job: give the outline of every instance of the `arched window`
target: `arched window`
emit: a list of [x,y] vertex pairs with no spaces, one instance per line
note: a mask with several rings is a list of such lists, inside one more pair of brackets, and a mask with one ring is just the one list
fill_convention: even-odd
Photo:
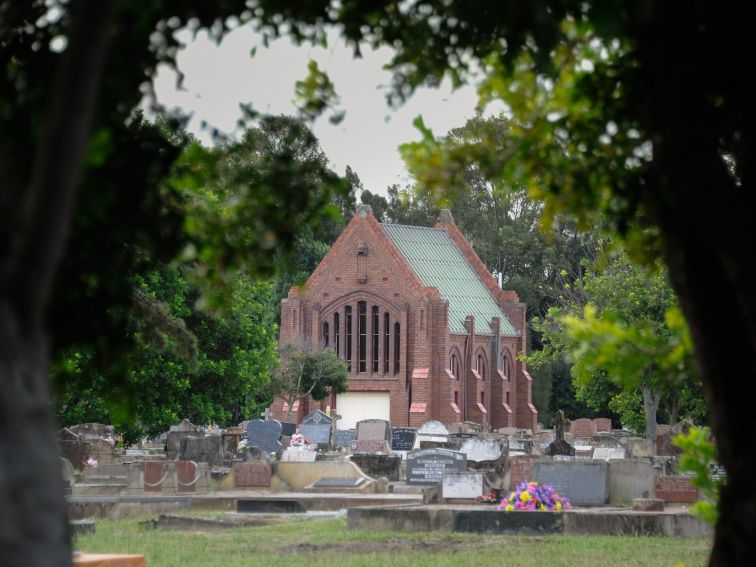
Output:
[[389,370],[390,344],[390,318],[389,313],[384,313],[384,327],[385,331],[384,340],[384,374],[388,374]]
[[379,369],[379,338],[380,340],[379,331],[379,310],[378,306],[372,306],[372,354],[372,373],[378,373]]
[[323,323],[322,338],[323,346],[327,348],[329,345],[329,325],[328,321]]
[[345,348],[345,357],[347,365],[347,369],[350,373],[352,370],[352,306],[345,306],[345,329],[346,333]]
[[394,374],[398,374],[400,370],[400,325],[397,321],[394,326]]
[[339,327],[340,319],[340,315],[337,311],[334,315],[334,339],[335,351],[338,358],[341,354],[340,349],[340,325]]
[[366,359],[367,345],[367,303],[364,301],[358,301],[358,332],[359,342],[358,346],[359,350],[359,373],[365,373],[367,365]]
[[485,358],[482,352],[479,352],[476,358],[476,370],[484,382],[486,379],[486,365]]
[[451,353],[450,359],[449,368],[453,376],[458,380],[460,379],[461,369],[461,364],[460,359],[456,351]]

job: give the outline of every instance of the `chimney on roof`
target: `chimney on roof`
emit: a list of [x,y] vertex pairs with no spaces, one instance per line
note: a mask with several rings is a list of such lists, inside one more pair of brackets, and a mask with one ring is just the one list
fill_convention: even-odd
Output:
[[448,209],[442,209],[439,215],[437,220],[437,224],[442,225],[454,225],[454,220],[451,211]]
[[358,204],[355,210],[355,215],[359,215],[360,217],[364,218],[368,216],[372,216],[372,208],[367,204]]

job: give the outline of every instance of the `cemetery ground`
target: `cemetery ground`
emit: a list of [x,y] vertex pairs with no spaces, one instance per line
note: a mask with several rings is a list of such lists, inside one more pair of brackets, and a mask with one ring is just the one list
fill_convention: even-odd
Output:
[[[455,566],[501,565],[536,566],[604,566],[610,558],[613,567],[641,565],[645,567],[683,565],[690,567],[707,564],[711,544],[708,538],[691,539],[687,538],[609,536],[508,536],[467,534],[348,531],[342,518],[312,519],[260,516],[260,525],[221,529],[156,529],[149,524],[150,517],[118,520],[97,519],[95,534],[79,536],[75,543],[75,549],[90,552],[127,553],[144,554],[148,567],[167,567],[192,565],[234,567],[323,565],[334,566]],[[228,518],[230,514],[207,512],[193,515],[200,518]]]

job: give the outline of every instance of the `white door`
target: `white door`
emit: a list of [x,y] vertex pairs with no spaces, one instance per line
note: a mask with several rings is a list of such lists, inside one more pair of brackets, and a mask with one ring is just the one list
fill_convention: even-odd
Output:
[[336,405],[336,411],[338,415],[342,416],[338,423],[339,430],[354,429],[358,421],[369,419],[381,419],[390,421],[390,393],[386,392],[349,392],[342,394],[337,394]]

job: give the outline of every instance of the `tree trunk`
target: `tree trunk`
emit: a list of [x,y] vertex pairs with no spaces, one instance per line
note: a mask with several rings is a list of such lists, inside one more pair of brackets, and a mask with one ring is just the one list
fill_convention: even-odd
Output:
[[[742,85],[741,70],[750,63],[750,19],[747,4],[732,3],[725,6],[703,3],[688,11],[661,2],[652,15],[638,18],[637,52],[645,74],[640,77],[646,93],[639,103],[647,105],[645,129],[653,143],[654,162],[646,181],[646,203],[661,230],[664,255],[693,339],[695,360],[707,402],[710,424],[717,443],[719,461],[726,468],[727,480],[720,493],[719,515],[710,562],[712,566],[751,565],[756,554],[756,482],[756,422],[753,418],[754,399],[740,389],[756,375],[756,264],[753,257],[754,190],[756,186],[753,143],[756,138],[756,109]],[[737,171],[730,171],[723,158],[730,148],[735,154]]]
[[6,300],[0,300],[0,423],[0,540],[0,564],[4,566],[58,566],[72,564],[59,452],[50,404],[48,372],[48,344],[41,332],[23,333],[17,319]]
[[655,447],[657,427],[657,412],[660,400],[660,396],[648,387],[642,386],[641,390],[643,398],[645,417],[645,438],[651,441]]

